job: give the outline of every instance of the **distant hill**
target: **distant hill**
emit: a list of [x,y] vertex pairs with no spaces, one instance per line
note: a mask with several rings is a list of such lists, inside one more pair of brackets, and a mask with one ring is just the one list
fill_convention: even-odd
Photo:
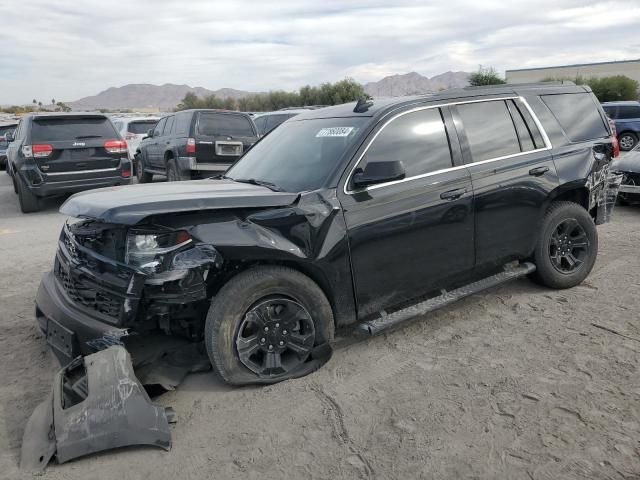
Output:
[[211,90],[201,87],[191,87],[187,85],[164,84],[159,86],[150,84],[129,84],[121,87],[112,87],[98,94],[67,103],[73,110],[112,109],[151,109],[170,110],[177,106],[187,93],[191,92],[200,97],[211,95],[215,95],[221,98],[230,97],[236,99],[244,97],[252,93],[228,88],[224,88],[217,90]]
[[[74,110],[117,109],[146,110],[150,109],[171,110],[179,104],[186,94],[190,92],[200,97],[212,95],[222,98],[228,98],[239,99],[255,93],[231,88],[224,88],[216,90],[211,90],[201,87],[191,87],[187,85],[166,84],[162,85],[144,84],[130,84],[120,87],[112,87],[96,95],[65,103]],[[414,72],[405,74],[388,76],[378,81],[364,84],[365,91],[375,97],[384,97],[431,93],[448,88],[462,87],[468,85],[467,79],[469,72],[448,72],[429,78]]]
[[430,78],[422,75],[416,72],[412,72],[405,74],[388,76],[376,82],[371,82],[364,85],[365,91],[373,97],[390,97],[420,94],[433,93],[443,89],[454,88],[458,88],[468,86],[468,79],[469,73],[461,71],[455,72],[450,71]]

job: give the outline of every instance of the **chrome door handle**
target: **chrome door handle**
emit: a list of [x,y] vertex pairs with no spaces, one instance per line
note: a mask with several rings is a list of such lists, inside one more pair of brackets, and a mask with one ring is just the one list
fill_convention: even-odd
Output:
[[541,176],[545,174],[545,173],[549,171],[549,167],[545,166],[541,166],[541,167],[534,168],[530,170],[529,171],[529,175],[534,176]]
[[465,188],[461,188],[457,189],[446,191],[440,194],[440,198],[444,200],[455,200],[459,198],[466,193],[467,193],[467,189]]

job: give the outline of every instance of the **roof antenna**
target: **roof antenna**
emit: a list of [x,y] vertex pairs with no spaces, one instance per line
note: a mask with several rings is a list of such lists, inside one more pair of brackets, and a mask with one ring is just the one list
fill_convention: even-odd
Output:
[[353,112],[358,113],[363,113],[367,111],[373,104],[373,101],[370,100],[365,98],[359,98],[356,105],[354,108]]

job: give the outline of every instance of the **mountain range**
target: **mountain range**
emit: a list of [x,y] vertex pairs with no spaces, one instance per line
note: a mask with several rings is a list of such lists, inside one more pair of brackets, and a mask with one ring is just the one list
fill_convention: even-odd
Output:
[[[112,87],[96,95],[65,103],[74,110],[111,109],[149,109],[170,110],[177,106],[187,93],[193,93],[200,97],[212,95],[222,98],[229,98],[237,99],[257,93],[229,88],[211,90],[201,87],[191,87],[187,85],[166,84],[162,85],[144,84],[128,84],[120,87]],[[415,72],[399,75],[388,76],[376,82],[370,82],[363,85],[366,92],[373,97],[387,97],[431,93],[444,89],[462,87],[468,85],[467,79],[469,72],[447,72],[430,78]]]

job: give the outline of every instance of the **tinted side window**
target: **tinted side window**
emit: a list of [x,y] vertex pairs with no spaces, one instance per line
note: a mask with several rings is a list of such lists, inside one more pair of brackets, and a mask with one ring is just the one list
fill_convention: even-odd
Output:
[[603,106],[603,108],[605,112],[609,118],[613,119],[617,118],[616,111],[616,107],[612,106]]
[[462,121],[474,162],[501,157],[522,152],[521,151],[516,130],[505,101],[499,100],[458,105],[457,109]]
[[187,112],[188,113],[179,113],[175,115],[175,136],[188,136],[190,128],[191,122],[191,114]]
[[448,138],[443,120],[439,109],[427,109],[406,114],[399,117],[392,121],[383,128],[368,149],[364,161],[360,166],[364,168],[367,163],[382,161],[400,160],[404,166],[407,178],[435,171],[452,167],[452,161]]
[[541,96],[541,98],[551,111],[570,140],[575,142],[605,137],[608,136],[608,131],[594,101],[589,93],[580,93],[578,94],[567,94],[545,95]]
[[546,146],[543,139],[542,135],[531,114],[525,105],[520,99],[512,100],[525,122],[527,126],[527,128],[533,139],[536,149],[543,148]]
[[155,136],[159,136],[161,135],[166,121],[166,117],[160,120],[154,129],[154,138]]
[[640,106],[624,105],[618,106],[618,110],[617,119],[636,119],[640,118]]
[[167,120],[165,126],[163,130],[163,136],[166,136],[171,134],[174,123],[174,116],[171,116],[167,118]]
[[266,129],[266,131],[269,131],[275,128],[288,119],[288,115],[272,115],[267,118]]

